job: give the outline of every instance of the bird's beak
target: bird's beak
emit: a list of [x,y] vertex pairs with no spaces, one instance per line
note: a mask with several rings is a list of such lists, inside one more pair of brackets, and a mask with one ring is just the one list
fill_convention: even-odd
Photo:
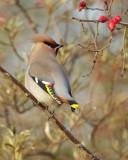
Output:
[[62,47],[64,46],[60,44],[57,44],[59,45],[55,48],[58,49]]
[[64,46],[62,45],[58,44],[56,48],[55,49],[57,50],[55,51],[56,53],[57,56],[58,50],[62,47]]

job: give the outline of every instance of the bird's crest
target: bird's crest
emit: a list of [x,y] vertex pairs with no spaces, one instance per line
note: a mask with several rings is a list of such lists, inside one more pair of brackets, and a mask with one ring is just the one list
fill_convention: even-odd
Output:
[[30,39],[35,43],[41,42],[47,44],[48,43],[56,46],[57,44],[52,38],[44,34],[38,34],[34,36]]

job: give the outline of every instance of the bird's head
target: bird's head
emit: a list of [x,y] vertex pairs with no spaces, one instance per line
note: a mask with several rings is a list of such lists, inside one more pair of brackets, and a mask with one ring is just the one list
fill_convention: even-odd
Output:
[[49,47],[55,55],[57,55],[59,48],[63,47],[63,45],[57,43],[50,37],[44,34],[40,35],[39,33],[39,35],[35,35],[32,39],[34,42],[35,43],[42,43],[42,44],[46,46],[44,47]]

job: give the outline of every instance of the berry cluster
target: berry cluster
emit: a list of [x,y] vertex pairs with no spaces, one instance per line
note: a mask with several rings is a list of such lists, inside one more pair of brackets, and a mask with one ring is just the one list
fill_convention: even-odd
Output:
[[112,31],[114,31],[115,28],[117,23],[119,23],[121,20],[121,16],[119,15],[117,15],[115,16],[109,20],[108,19],[106,16],[100,16],[99,21],[99,22],[104,23],[108,21],[108,29]]
[[[103,16],[100,16],[98,21],[102,23],[104,23],[108,21],[108,28],[110,31],[114,31],[117,23],[119,23],[121,20],[121,16],[119,15],[114,16],[113,18],[109,19],[105,16],[101,15]],[[87,5],[85,1],[81,1],[79,4],[78,8],[79,12],[83,9],[86,8],[87,10]]]

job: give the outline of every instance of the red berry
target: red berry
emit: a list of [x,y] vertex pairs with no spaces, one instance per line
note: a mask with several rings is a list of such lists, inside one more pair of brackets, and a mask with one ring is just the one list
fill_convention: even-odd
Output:
[[85,1],[81,1],[78,7],[79,13],[85,6],[86,8],[86,2]]
[[83,8],[84,7],[78,6],[78,11],[80,12]]
[[81,1],[79,5],[79,6],[84,8],[85,6],[86,8],[86,2],[85,1]]
[[116,25],[115,21],[112,19],[108,21],[108,29],[112,31],[115,29]]
[[114,20],[116,24],[120,22],[121,20],[121,16],[119,15],[115,15],[117,16],[114,16],[113,20]]
[[108,20],[106,16],[100,16],[99,19],[100,22],[104,23]]

